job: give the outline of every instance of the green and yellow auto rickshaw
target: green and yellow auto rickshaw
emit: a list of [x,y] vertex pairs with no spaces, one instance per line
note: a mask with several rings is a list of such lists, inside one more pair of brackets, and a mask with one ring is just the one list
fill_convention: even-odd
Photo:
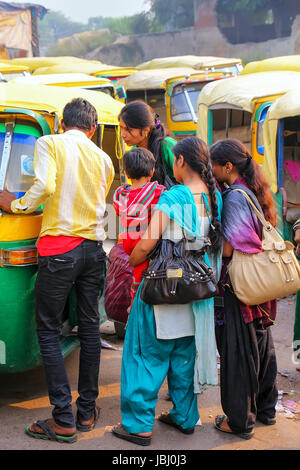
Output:
[[300,73],[291,71],[274,71],[240,75],[229,80],[219,80],[204,87],[199,96],[197,106],[198,114],[197,135],[210,145],[218,140],[228,138],[236,138],[240,140],[247,146],[253,157],[261,165],[264,159],[263,126],[269,108],[273,102],[288,91],[300,85]]
[[202,88],[212,81],[231,76],[223,73],[215,72],[197,71],[191,67],[171,68],[165,68],[141,70],[119,81],[118,85],[124,87],[128,102],[138,99],[141,99],[148,103],[159,116],[161,121],[166,124],[169,130],[177,140],[190,135],[195,135],[198,117],[196,105],[198,96]]
[[264,159],[262,165],[262,169],[276,197],[278,209],[278,216],[281,222],[284,238],[293,241],[293,233],[292,226],[295,221],[300,218],[300,104],[299,87],[288,92],[271,105],[267,114],[263,129],[264,151]]
[[[31,185],[34,179],[33,158],[35,143],[40,136],[60,132],[59,124],[64,106],[73,98],[80,96],[90,101],[97,108],[99,125],[93,139],[113,160],[116,177],[107,199],[111,200],[114,189],[121,184],[122,172],[120,161],[123,151],[119,130],[118,115],[123,105],[106,94],[72,88],[53,87],[38,85],[19,85],[7,83],[0,83],[0,189],[6,188],[18,197],[22,196]],[[18,372],[34,368],[40,364],[40,356],[35,327],[34,298],[34,288],[37,270],[37,252],[35,244],[41,228],[42,208],[34,213],[26,215],[18,215],[1,212],[0,221],[0,288],[1,292],[0,307],[0,373]],[[77,337],[69,333],[77,325],[76,310],[76,297],[74,292],[70,297],[65,310],[65,321],[61,339],[62,352],[65,356],[78,345]]]

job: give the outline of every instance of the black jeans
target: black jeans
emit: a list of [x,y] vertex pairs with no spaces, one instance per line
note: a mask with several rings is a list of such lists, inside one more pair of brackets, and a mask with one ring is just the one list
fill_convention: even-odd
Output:
[[102,247],[102,242],[86,240],[74,249],[64,254],[40,257],[38,265],[38,273],[35,287],[37,332],[43,364],[45,372],[50,402],[54,407],[52,414],[55,421],[63,427],[75,427],[74,419],[71,406],[71,391],[65,368],[59,339],[61,334],[62,320],[66,303],[72,287],[75,286],[77,300],[78,334],[81,346],[79,371],[77,409],[82,420],[89,420],[95,410],[95,402],[98,396],[98,385],[101,345],[100,338],[98,305],[99,297],[103,288],[106,269],[105,264],[106,255]]

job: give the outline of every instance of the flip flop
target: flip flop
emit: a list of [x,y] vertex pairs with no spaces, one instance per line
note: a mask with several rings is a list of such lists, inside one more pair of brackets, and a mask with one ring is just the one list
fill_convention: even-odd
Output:
[[89,425],[82,425],[80,422],[79,417],[79,413],[77,412],[76,426],[77,430],[78,430],[82,432],[87,432],[93,430],[100,416],[100,409],[99,407],[95,407],[94,414],[94,421]]
[[150,445],[151,441],[151,437],[145,437],[134,434],[129,433],[123,428],[122,424],[115,426],[112,430],[112,431],[118,438],[123,439],[128,441],[142,446],[146,446]]
[[173,420],[170,414],[171,413],[169,413],[164,412],[159,415],[158,420],[162,422],[175,428],[181,432],[185,434],[193,434],[194,432],[194,427],[192,428],[186,428],[188,429],[183,428]]
[[47,420],[41,420],[36,422],[36,424],[45,432],[41,433],[37,433],[30,430],[30,426],[26,426],[25,433],[31,437],[39,439],[54,441],[62,443],[73,443],[77,441],[77,435],[76,433],[72,435],[68,436],[60,435],[61,434],[56,434],[48,423]]
[[217,430],[227,433],[236,435],[246,440],[250,439],[254,435],[254,431],[252,430],[251,432],[247,433],[245,432],[241,433],[237,433],[231,430],[222,429],[221,427],[223,423],[226,419],[227,422],[227,416],[223,415],[217,415],[215,419],[215,426]]

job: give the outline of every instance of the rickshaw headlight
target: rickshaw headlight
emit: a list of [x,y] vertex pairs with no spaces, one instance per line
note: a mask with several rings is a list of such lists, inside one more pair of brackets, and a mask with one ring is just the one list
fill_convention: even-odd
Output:
[[28,246],[15,248],[4,249],[6,248],[1,249],[0,266],[24,266],[33,265],[37,264],[38,259],[37,248],[33,245]]

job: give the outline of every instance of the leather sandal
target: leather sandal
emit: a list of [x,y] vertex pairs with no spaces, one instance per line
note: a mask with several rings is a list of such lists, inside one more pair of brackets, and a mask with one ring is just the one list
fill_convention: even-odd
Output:
[[100,409],[99,407],[95,407],[94,414],[94,420],[89,424],[83,425],[85,424],[81,424],[79,416],[79,414],[77,411],[76,423],[76,427],[78,431],[85,432],[91,431],[95,426],[100,416]]
[[215,426],[217,430],[227,433],[236,435],[246,440],[247,440],[253,437],[254,433],[253,429],[252,431],[247,433],[247,432],[238,433],[231,430],[232,429],[226,429],[222,428],[222,424],[225,422],[227,422],[229,428],[231,428],[230,427],[227,420],[227,416],[223,415],[217,415],[215,419]]

